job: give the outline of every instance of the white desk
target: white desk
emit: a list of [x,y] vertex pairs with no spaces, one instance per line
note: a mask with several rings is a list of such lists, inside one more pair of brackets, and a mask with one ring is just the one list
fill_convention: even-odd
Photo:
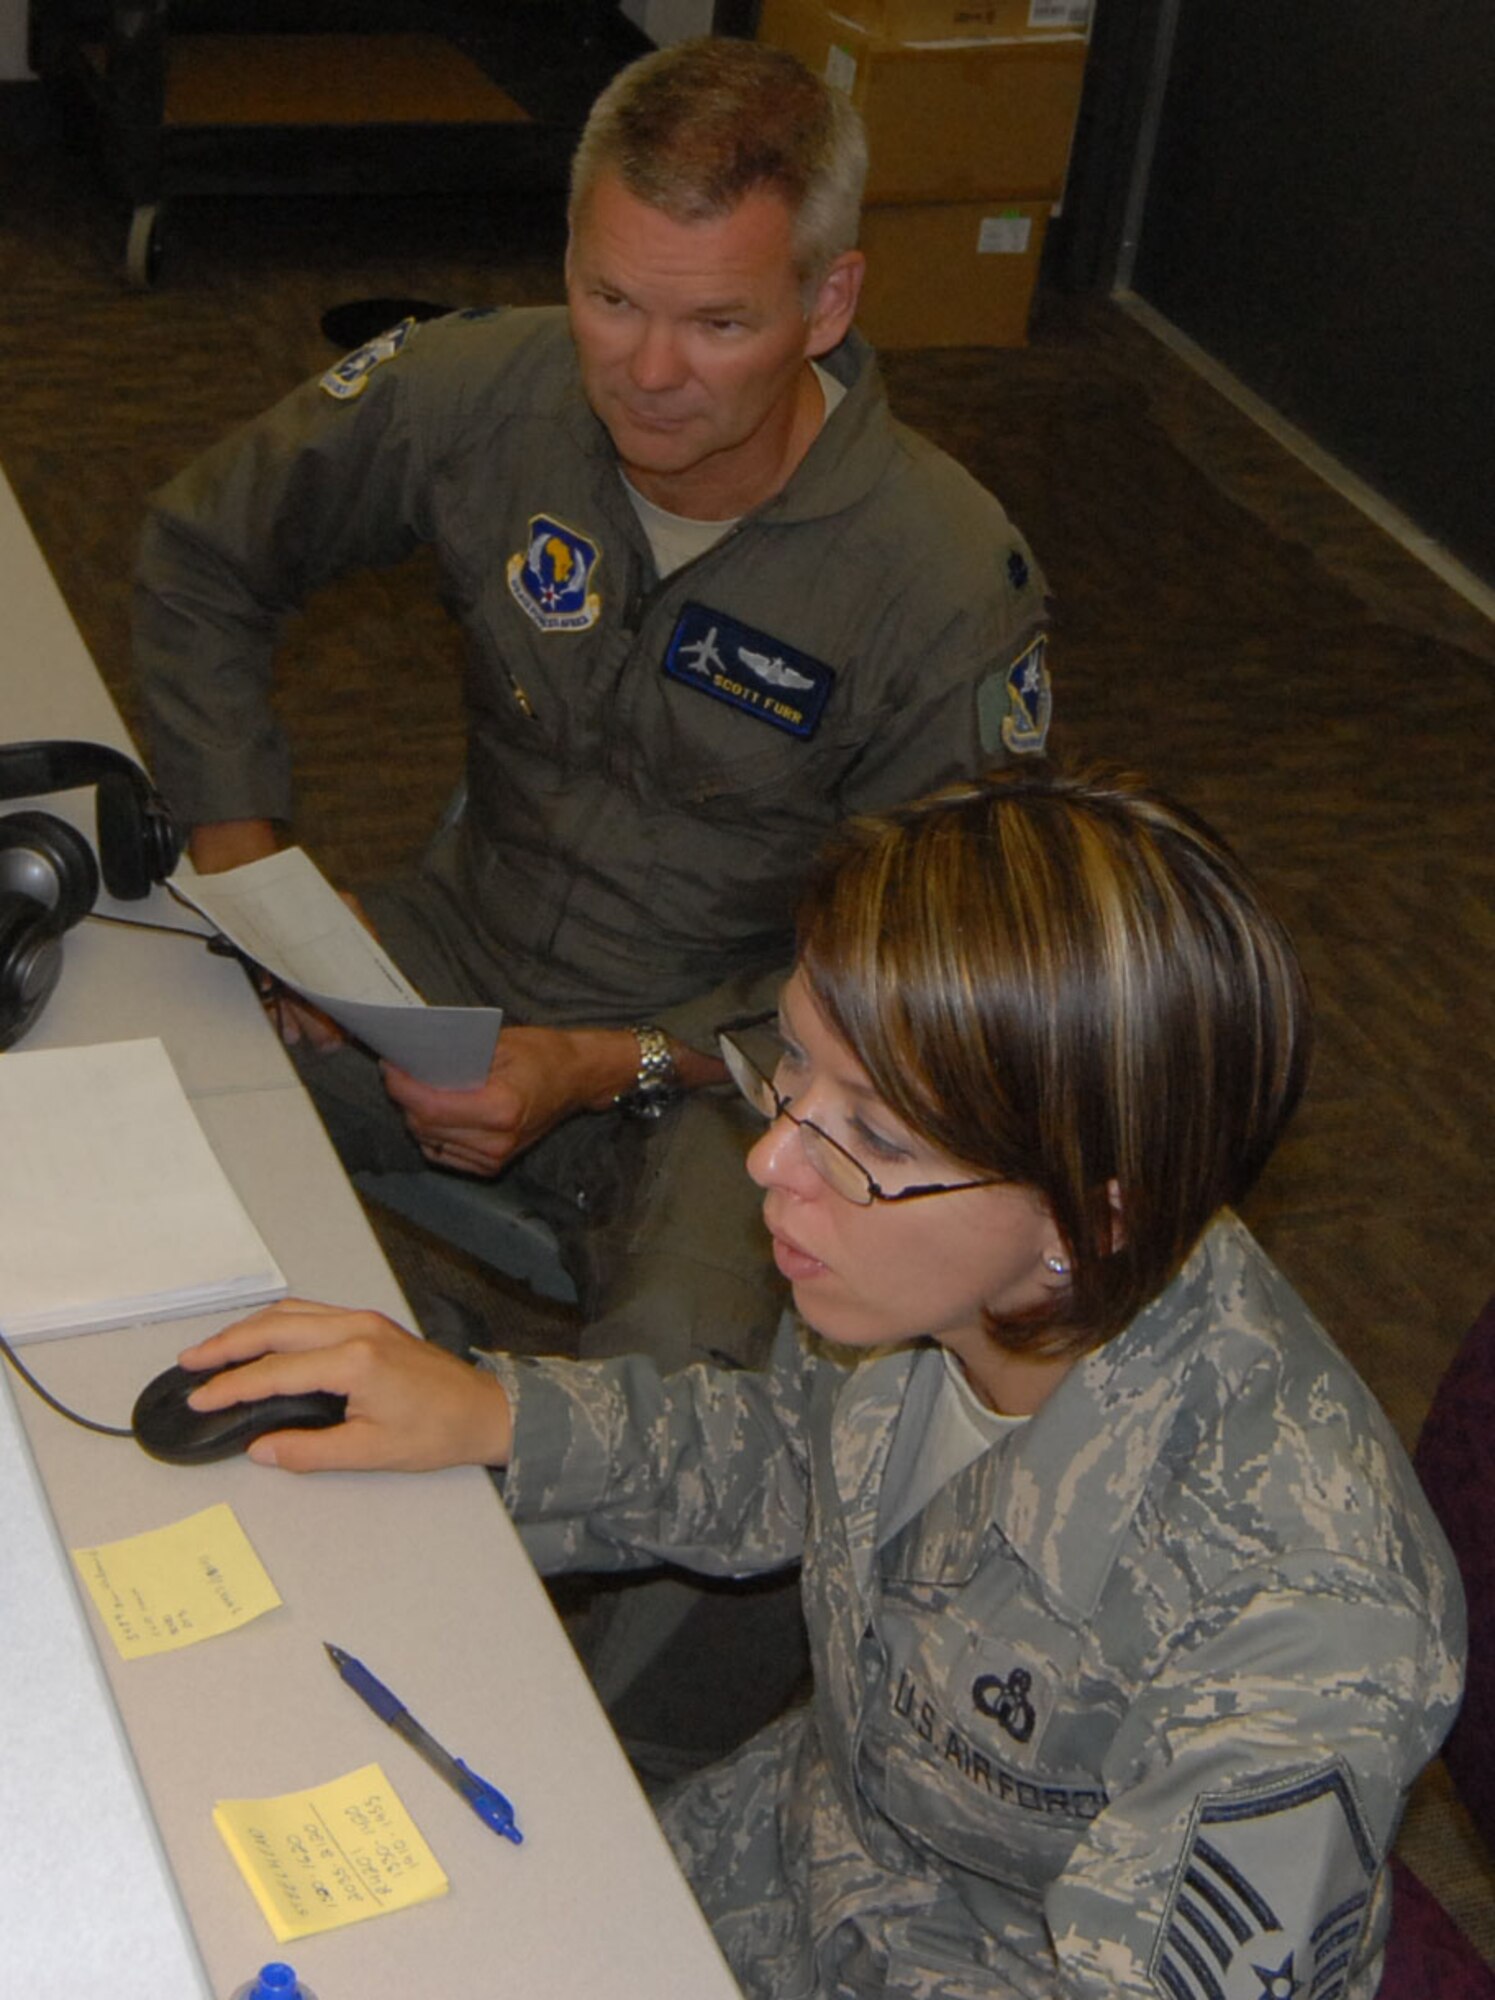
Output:
[[[239,1460],[191,1471],[156,1465],[129,1441],[97,1437],[69,1425],[16,1384],[15,1396],[57,1539],[21,1464],[7,1469],[32,1506],[25,1547],[0,1536],[0,1608],[33,1662],[66,1650],[69,1670],[0,1677],[0,1834],[62,1818],[53,1867],[29,1875],[26,1936],[56,1949],[28,1989],[90,2000],[200,1991],[224,2000],[268,1958],[287,1957],[322,2000],[455,2000],[508,1993],[544,2000],[599,1994],[657,2000],[706,2000],[737,1991],[485,1474],[289,1476]],[[237,968],[190,943],[85,925],[67,936],[62,984],[26,1047],[159,1034],[228,1173],[297,1292],[409,1314],[311,1107]],[[379,1760],[451,1879],[447,1898],[279,1949],[210,1821],[217,1798],[276,1795],[338,1776]],[[62,1551],[154,1528],[222,1498],[232,1505],[285,1602],[240,1632],[152,1659],[122,1664],[75,1587]],[[0,740],[81,735],[129,746],[5,482],[0,477]],[[138,1387],[220,1319],[171,1322],[29,1346],[26,1360],[62,1399],[103,1422],[126,1423]],[[321,1649],[326,1638],[365,1658],[445,1744],[513,1797],[527,1839],[519,1849],[501,1841],[341,1684]],[[95,1799],[36,1797],[79,1700],[92,1755],[111,1765]],[[105,1815],[130,1864],[111,1882],[109,1844],[81,1840],[96,1815]],[[93,830],[88,794],[35,802]],[[176,921],[176,906],[160,891],[130,911]],[[152,1862],[152,1821],[170,1874]],[[39,1908],[55,1878],[55,1912]]]

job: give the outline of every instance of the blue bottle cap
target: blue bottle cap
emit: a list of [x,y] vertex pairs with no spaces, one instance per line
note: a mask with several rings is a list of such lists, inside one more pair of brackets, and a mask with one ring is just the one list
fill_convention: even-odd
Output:
[[255,1983],[249,1991],[248,2000],[302,2000],[304,1991],[293,1968],[286,1963],[274,1962],[262,1967]]

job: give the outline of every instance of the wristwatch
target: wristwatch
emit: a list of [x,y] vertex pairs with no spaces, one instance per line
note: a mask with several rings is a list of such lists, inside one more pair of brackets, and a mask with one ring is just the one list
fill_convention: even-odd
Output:
[[683,1094],[666,1034],[655,1025],[645,1024],[632,1028],[639,1045],[639,1064],[634,1085],[614,1099],[615,1106],[634,1118],[655,1120]]

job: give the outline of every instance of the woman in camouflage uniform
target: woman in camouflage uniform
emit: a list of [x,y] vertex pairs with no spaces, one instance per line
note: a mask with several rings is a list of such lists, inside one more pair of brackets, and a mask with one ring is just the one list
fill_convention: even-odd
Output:
[[832,845],[801,907],[798,959],[766,1052],[746,1025],[723,1042],[737,1083],[771,1122],[748,1162],[793,1300],[767,1373],[478,1357],[482,1378],[374,1317],[277,1306],[184,1356],[195,1367],[280,1349],[203,1402],[316,1385],[351,1398],[343,1427],[261,1441],[254,1455],[291,1467],[474,1462],[505,1467],[504,1496],[543,1569],[629,1567],[660,1560],[736,1577],[802,1560],[814,1697],[665,1800],[664,1825],[745,1991],[769,2000],[909,1995],[1365,2000],[1375,1991],[1389,1905],[1383,1868],[1411,1782],[1447,1732],[1459,1695],[1463,1611],[1453,1563],[1392,1430],[1345,1360],[1231,1211],[1267,1159],[1302,1090],[1308,1037],[1306,997],[1294,951],[1221,841],[1187,812],[1128,780],[1021,769],[849,827]]

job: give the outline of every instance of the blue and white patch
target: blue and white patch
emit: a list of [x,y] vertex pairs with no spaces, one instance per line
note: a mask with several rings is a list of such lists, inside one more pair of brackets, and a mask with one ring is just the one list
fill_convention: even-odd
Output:
[[338,400],[352,400],[362,393],[372,372],[383,363],[393,359],[403,348],[419,323],[412,317],[408,317],[344,357],[321,377],[319,386],[326,395]]
[[1052,714],[1052,689],[1046,665],[1046,635],[1038,634],[1006,670],[991,674],[978,692],[978,714],[982,746],[990,752],[1002,748],[1012,754],[1037,754],[1044,750]]
[[602,557],[595,542],[551,516],[532,516],[526,549],[509,557],[506,573],[511,595],[536,626],[545,631],[581,632],[596,624],[601,608],[601,597],[592,587],[593,575]]
[[1344,1769],[1337,1762],[1305,1777],[1252,1793],[1206,1795],[1199,1801],[1170,1894],[1151,1968],[1154,1987],[1171,2000],[1337,2000],[1344,1994],[1369,1912],[1378,1860]]
[[664,660],[665,675],[800,738],[813,736],[834,687],[834,670],[824,663],[708,607],[694,603],[685,606],[671,636]]

